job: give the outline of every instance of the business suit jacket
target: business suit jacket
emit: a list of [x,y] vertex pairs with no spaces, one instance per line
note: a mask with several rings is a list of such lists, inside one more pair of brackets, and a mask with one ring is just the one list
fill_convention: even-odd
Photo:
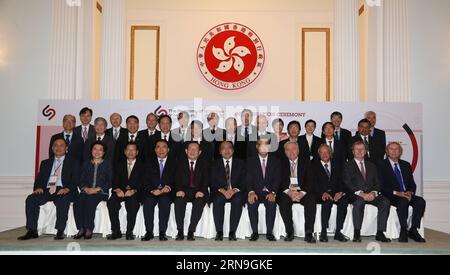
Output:
[[237,141],[240,142],[240,150],[244,152],[240,153],[242,154],[241,159],[245,160],[246,159],[256,155],[255,153],[256,151],[256,142],[258,137],[258,133],[257,128],[253,125],[249,125],[248,128],[251,129],[247,141],[245,139],[245,135],[241,133],[241,129],[246,127],[242,125],[241,125],[237,127],[236,136],[237,134]]
[[[215,160],[211,166],[210,175],[210,184],[211,196],[213,197],[219,194],[219,189],[223,188],[228,190],[228,185],[226,179],[225,167],[224,163],[223,158]],[[231,165],[231,176],[230,178],[231,182],[231,186],[233,189],[238,188],[241,192],[245,192],[245,179],[246,175],[245,162],[237,158],[233,157]]]
[[[62,169],[61,174],[61,179],[63,187],[70,189],[72,194],[77,194],[78,192],[77,188],[76,188],[79,181],[79,171],[80,169],[78,160],[75,160],[66,155],[64,160]],[[55,158],[52,157],[41,162],[39,172],[37,178],[35,179],[33,191],[39,188],[46,190],[51,174]]]
[[[119,135],[119,139],[122,135],[123,136],[128,134],[128,130],[126,128],[120,127]],[[106,130],[105,134],[109,136],[114,138],[113,128],[110,128]]]
[[249,192],[254,191],[259,197],[267,193],[262,190],[266,187],[270,193],[272,192],[276,193],[279,191],[280,183],[280,161],[274,156],[269,154],[267,158],[266,169],[266,174],[265,178],[263,178],[261,162],[258,155],[247,159],[246,180],[247,191]]
[[321,196],[323,193],[327,192],[333,195],[333,194],[341,192],[345,192],[345,190],[342,179],[342,168],[341,164],[331,162],[331,176],[329,179],[327,174],[323,165],[322,164],[320,159],[315,159],[312,163],[312,173],[314,176],[314,183],[317,195]]
[[[97,171],[96,186],[102,189],[102,193],[109,195],[109,190],[112,184],[113,172],[111,160],[104,160],[98,167]],[[95,167],[91,160],[86,160],[82,165],[80,182],[78,182],[78,186],[81,191],[84,187],[93,188],[93,180]]]
[[310,157],[317,158],[318,158],[318,149],[319,147],[322,143],[320,138],[314,135],[313,136],[312,144],[310,149],[308,142],[306,138],[306,135],[302,135],[298,138],[300,139],[300,143],[303,147],[304,148],[300,148],[301,155],[306,155]]
[[[96,136],[95,128],[91,123],[89,126],[88,137],[88,139]],[[74,134],[78,135],[79,136],[83,139],[82,130],[82,125],[80,125],[74,128]]]
[[365,181],[359,169],[359,164],[356,163],[355,160],[350,160],[344,165],[343,176],[343,180],[346,188],[352,193],[359,191],[363,191],[364,193],[368,193],[374,191],[380,192],[380,184],[376,165],[369,161],[365,161],[366,177]]
[[[150,138],[148,137],[152,137],[149,135],[148,128],[145,129],[138,132],[138,136],[139,136],[144,139],[144,140]],[[155,129],[153,135],[160,136],[161,134],[161,132],[159,130]]]
[[[300,157],[297,163],[297,178],[300,189],[305,192],[313,195],[316,193],[314,187],[313,177],[311,169],[311,162],[307,159],[302,159]],[[290,161],[286,158],[281,161],[281,180],[280,187],[278,191],[281,193],[288,189],[289,189],[290,183],[291,168]]]
[[[343,168],[345,161],[346,163],[348,151],[347,153],[347,148],[342,141],[339,141],[335,139],[333,143],[332,162],[335,164],[339,164],[339,167]],[[325,138],[321,139],[321,144],[325,144],[328,145]]]
[[[202,139],[201,143],[200,141],[200,146],[201,154],[199,158],[205,161],[208,165],[213,161],[214,149],[213,143]],[[185,142],[181,145],[183,149],[181,154],[179,157],[180,160],[187,160],[187,157],[185,151],[187,148],[190,142]]]
[[[115,146],[116,143],[113,137],[105,135],[101,142],[106,146],[106,150],[105,159],[110,161],[112,162],[114,158]],[[92,139],[92,137],[87,140],[84,146],[84,150],[83,161],[89,160],[92,158],[91,147],[97,140],[95,135]]]
[[151,191],[156,189],[160,189],[160,187],[164,188],[165,186],[169,186],[172,191],[175,187],[175,180],[176,168],[177,164],[175,159],[171,157],[167,157],[164,167],[162,177],[161,179],[160,174],[160,166],[159,161],[157,157],[153,157],[146,165],[146,174],[144,186],[144,191],[147,195]]
[[[146,143],[145,153],[144,157],[146,161],[148,161],[156,157],[155,149],[157,141],[161,140],[161,133],[158,134],[160,135],[154,135],[147,138]],[[173,139],[172,134],[170,134],[168,144],[169,142],[169,157],[170,157],[176,160],[180,157],[181,154],[184,154],[184,150],[182,147],[182,143],[178,142]]]
[[221,158],[220,153],[220,145],[226,138],[226,133],[224,129],[220,128],[216,128],[215,132],[213,133],[212,134],[212,129],[210,127],[203,130],[203,136],[205,140],[212,143],[213,147],[213,159],[217,159]]
[[[400,186],[396,178],[395,173],[388,158],[378,162],[378,175],[380,180],[381,186],[381,191],[383,195],[390,199],[394,198],[394,191],[400,192]],[[400,167],[399,167],[402,175],[403,181],[405,187],[405,191],[409,191],[415,193],[417,187],[413,175],[412,167],[409,162],[402,160],[398,161]]]
[[[366,153],[366,160],[370,161],[375,164],[379,161],[383,159],[385,154],[385,147],[381,144],[379,140],[377,140],[369,135],[368,141],[369,143],[369,151],[367,155]],[[353,155],[352,150],[351,148],[354,143],[358,141],[362,141],[363,143],[363,138],[358,133],[352,138],[351,142],[351,146],[349,148],[349,160],[353,159]]]
[[[116,142],[115,147],[114,160],[114,164],[118,164],[118,163],[123,161],[126,160],[126,155],[125,157],[124,151],[126,147],[129,142],[128,132],[124,135],[120,135],[118,140]],[[142,161],[146,160],[145,159],[145,144],[146,140],[138,135],[136,134],[134,141],[137,145],[139,151],[138,155],[138,159]]]
[[[71,141],[69,145],[68,146],[68,151],[66,155],[71,158],[78,161],[80,166],[83,160],[84,147],[84,143],[83,139],[79,136],[73,133]],[[55,140],[61,138],[65,140],[64,133],[60,133],[52,136],[50,141],[49,148],[49,156],[50,158],[54,157],[54,154],[52,150],[52,146]]]
[[385,131],[381,130],[377,128],[374,128],[372,137],[378,141],[379,144],[380,142],[380,147],[381,145],[383,149],[386,148],[386,135]]
[[113,180],[112,185],[112,190],[119,188],[124,192],[126,192],[128,187],[134,190],[141,191],[143,187],[144,183],[145,167],[142,161],[137,159],[134,166],[129,179],[128,176],[128,164],[126,159],[119,162],[115,168]]
[[195,185],[193,189],[189,187],[190,179],[190,165],[188,160],[183,158],[178,161],[175,179],[175,195],[179,191],[184,191],[184,192],[188,191],[196,193],[197,192],[202,192],[208,198],[208,183],[209,179],[208,172],[208,164],[204,160],[200,159],[197,160],[194,173],[195,177],[194,181]]

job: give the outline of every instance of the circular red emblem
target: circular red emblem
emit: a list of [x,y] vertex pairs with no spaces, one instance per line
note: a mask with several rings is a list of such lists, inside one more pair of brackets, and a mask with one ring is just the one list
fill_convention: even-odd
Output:
[[237,90],[245,88],[256,80],[260,74],[264,66],[265,60],[265,52],[261,40],[255,32],[249,28],[241,24],[235,23],[225,23],[214,27],[205,34],[199,44],[197,54],[197,61],[199,69],[203,76],[209,83],[222,90]]

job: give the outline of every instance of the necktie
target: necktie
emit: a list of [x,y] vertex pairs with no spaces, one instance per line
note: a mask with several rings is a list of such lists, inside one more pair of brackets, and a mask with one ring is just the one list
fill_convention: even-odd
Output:
[[195,178],[194,163],[192,160],[190,163],[190,176],[189,187],[191,188],[195,188]]
[[70,135],[65,135],[65,139],[68,146],[70,146],[71,141],[70,140]]
[[82,134],[84,142],[86,141],[88,136],[87,127],[83,127],[83,133]]
[[263,179],[265,179],[266,173],[266,161],[264,158],[262,161],[262,169]]
[[164,140],[169,141],[167,139],[167,135],[164,135]]
[[101,141],[101,137],[99,137],[98,136],[97,141]]
[[127,170],[128,174],[128,178],[129,180],[132,172],[132,162],[128,162]]
[[293,178],[297,177],[295,171],[296,171],[295,167],[296,169],[296,163],[295,161],[291,163],[291,175],[289,175]]
[[245,141],[248,142],[249,140],[249,136],[248,127],[245,127]]
[[330,166],[327,164],[325,164],[324,167],[325,167],[325,171],[328,177],[329,180],[331,177],[331,173],[328,167]]
[[119,135],[119,133],[118,129],[114,129],[114,139],[117,140]]
[[130,142],[134,142],[135,135],[130,135]]
[[231,182],[231,178],[230,167],[229,162],[231,161],[227,160],[226,163],[225,170],[227,186],[228,190],[231,190],[232,189]]
[[329,146],[331,150],[332,155],[334,153],[334,149],[332,145],[333,145],[333,143],[330,139],[329,144]]
[[216,130],[214,129],[211,130],[212,135],[215,135]]
[[360,164],[360,170],[364,180],[366,181],[366,172],[364,164],[365,163],[361,161]]
[[371,157],[370,156],[369,143],[366,135],[364,138],[364,142],[367,153],[367,156]]
[[400,189],[399,187],[400,192],[405,192],[405,188],[403,180],[400,169],[398,167],[398,163],[395,163],[394,166],[394,170],[397,181],[400,187]]
[[334,138],[337,140],[339,140],[339,132],[337,131],[335,131]]

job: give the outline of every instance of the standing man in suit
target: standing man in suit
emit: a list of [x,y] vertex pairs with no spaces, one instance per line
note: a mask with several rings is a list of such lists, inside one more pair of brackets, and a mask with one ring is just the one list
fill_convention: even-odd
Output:
[[353,242],[361,242],[361,232],[360,232],[363,220],[365,207],[366,204],[370,204],[376,206],[378,209],[376,241],[388,242],[392,241],[384,236],[387,226],[387,222],[390,210],[390,203],[387,198],[380,194],[380,185],[376,165],[371,162],[365,160],[366,153],[366,147],[362,141],[356,141],[353,145],[352,151],[354,156],[354,160],[349,160],[345,165],[343,173],[343,180],[345,185],[348,190],[351,197],[348,201],[353,203],[353,213],[354,235]]
[[179,127],[173,130],[172,129],[173,138],[176,142],[180,142],[183,143],[189,141],[190,141],[190,137],[191,135],[189,127],[190,125],[190,116],[188,112],[187,111],[183,111],[179,113],[177,118],[179,123]]
[[94,127],[91,123],[93,115],[93,113],[92,109],[86,107],[82,109],[81,109],[79,113],[81,124],[82,125],[80,125],[74,129],[74,133],[79,136],[83,139],[84,143],[90,138],[94,138],[95,136],[95,131]]
[[175,205],[175,213],[178,232],[176,240],[184,240],[184,221],[186,208],[186,204],[191,201],[192,205],[192,210],[190,223],[188,231],[187,240],[191,241],[195,240],[194,235],[197,225],[201,218],[208,195],[208,166],[206,162],[200,158],[201,151],[200,148],[200,144],[196,142],[190,142],[186,147],[185,151],[187,158],[181,158],[178,164],[175,180],[176,187],[175,188],[176,197],[174,201]]
[[158,120],[158,116],[153,113],[149,113],[146,118],[146,121],[147,129],[146,129],[139,131],[138,136],[139,136],[145,140],[154,135],[158,136],[160,135],[160,131],[157,130]]
[[85,144],[84,149],[84,155],[83,159],[84,161],[92,159],[92,154],[91,150],[92,144],[98,142],[102,142],[106,148],[105,149],[106,154],[104,158],[106,160],[112,162],[114,157],[114,153],[115,141],[112,136],[107,136],[105,132],[107,128],[107,123],[106,119],[102,117],[97,117],[94,122],[95,136],[88,139]]
[[342,141],[335,139],[335,137],[334,133],[335,127],[331,122],[327,122],[323,124],[322,128],[322,132],[323,138],[321,142],[329,146],[331,150],[331,156],[332,162],[334,162],[338,164],[341,169],[342,169],[346,160],[347,153],[347,149]]
[[145,160],[144,152],[146,139],[145,139],[138,135],[139,125],[139,120],[137,116],[131,115],[126,120],[127,129],[128,131],[126,135],[121,135],[117,141],[115,147],[114,164],[117,164],[126,160],[126,157],[124,153],[127,145],[131,142],[136,144],[138,148],[136,149],[140,152],[138,157],[141,161]]
[[223,241],[223,235],[224,211],[226,201],[231,203],[230,225],[229,240],[236,241],[236,232],[240,219],[245,201],[245,163],[240,159],[233,157],[234,151],[232,141],[223,141],[220,146],[220,151],[222,158],[215,160],[211,168],[210,179],[211,199],[213,203],[213,215],[217,234],[215,240],[218,241]]
[[75,116],[71,115],[65,115],[63,119],[63,125],[64,131],[61,133],[53,135],[51,138],[49,146],[49,158],[53,158],[54,156],[53,146],[54,142],[58,139],[65,139],[67,146],[67,151],[66,155],[72,159],[77,161],[81,164],[83,157],[84,144],[83,139],[79,136],[74,134],[73,130],[75,126],[76,120]]
[[269,154],[270,148],[270,143],[269,139],[260,138],[257,142],[256,147],[258,153],[256,156],[252,157],[247,160],[246,180],[247,190],[249,191],[247,200],[249,216],[253,233],[251,236],[250,241],[256,241],[259,239],[258,226],[258,210],[260,203],[263,203],[266,209],[266,219],[267,233],[266,238],[270,241],[276,241],[276,240],[273,234],[273,230],[276,212],[276,198],[280,183],[280,161],[274,156]]
[[[401,159],[403,148],[398,142],[392,142],[387,145],[386,152],[387,158],[378,163],[379,177],[380,177],[382,194],[388,198],[392,204],[397,208],[397,212],[401,227],[399,242],[408,242],[408,237],[417,242],[425,242],[425,239],[419,234],[418,230],[421,226],[421,220],[423,217],[425,211],[426,203],[422,197],[416,195],[416,186],[413,175],[412,167],[408,162]],[[412,224],[409,233],[407,222],[410,205],[413,209]]]
[[110,120],[112,127],[108,129],[107,128],[106,135],[113,137],[115,141],[117,141],[121,135],[126,135],[128,131],[126,128],[122,128],[121,126],[122,122],[122,117],[121,115],[117,113],[113,113],[110,117]]
[[335,127],[334,138],[338,141],[339,141],[343,144],[344,148],[348,148],[352,145],[349,144],[351,140],[352,136],[352,133],[348,130],[344,128],[341,128],[343,117],[342,113],[336,111],[331,114],[330,118],[331,124],[332,122]]
[[300,148],[301,152],[307,153],[306,154],[306,156],[311,160],[314,158],[318,158],[318,149],[321,143],[321,139],[317,136],[313,135],[316,128],[316,123],[315,121],[310,119],[306,121],[305,126],[306,134],[299,137],[304,148]]
[[241,120],[242,124],[237,127],[237,141],[242,142],[240,150],[246,153],[242,153],[241,159],[245,160],[251,156],[254,152],[254,147],[256,143],[257,139],[257,128],[251,124],[253,120],[253,112],[248,109],[244,109],[241,113]]
[[147,232],[141,241],[148,241],[154,238],[153,228],[154,226],[154,214],[155,206],[158,205],[159,211],[159,237],[160,241],[167,241],[166,233],[170,212],[171,202],[172,204],[171,192],[175,185],[176,161],[173,157],[169,157],[169,143],[165,140],[160,140],[156,142],[155,151],[156,155],[147,166],[143,200],[143,207],[146,230]]
[[386,148],[386,135],[385,131],[375,128],[377,119],[377,117],[376,113],[372,111],[369,111],[365,113],[365,117],[370,123],[370,136],[377,140],[380,145],[383,149]]
[[[385,151],[385,147],[382,147],[380,141],[370,136],[370,122],[366,119],[361,119],[358,124],[358,131],[355,136],[351,140],[352,146],[355,142],[360,141],[365,145],[366,149],[366,154],[365,159],[375,164],[384,158]],[[351,146],[349,149],[349,155],[352,150]],[[348,158],[351,159],[352,157]]]
[[40,166],[39,173],[34,183],[33,194],[29,195],[26,200],[26,234],[18,238],[20,240],[26,240],[38,238],[38,234],[37,230],[40,207],[50,201],[53,201],[56,207],[56,222],[55,229],[57,229],[57,234],[54,239],[59,240],[64,239],[64,233],[66,226],[72,194],[77,193],[76,185],[77,186],[79,174],[79,161],[72,159],[66,155],[67,145],[64,138],[56,138],[52,145],[53,157],[43,161]]
[[122,238],[119,216],[119,212],[121,208],[121,202],[125,201],[125,205],[127,212],[127,223],[126,240],[134,240],[133,231],[135,226],[136,216],[140,206],[138,195],[138,192],[141,191],[143,183],[143,177],[145,170],[144,164],[138,159],[139,150],[137,144],[133,142],[129,142],[125,147],[124,152],[125,159],[119,161],[115,168],[112,186],[112,194],[107,203],[111,224],[112,234],[108,236],[108,240],[114,240]]
[[342,180],[342,167],[343,163],[339,162],[333,162],[331,156],[331,147],[323,143],[318,149],[319,159],[315,159],[312,164],[312,171],[315,176],[315,185],[320,199],[319,200],[322,206],[321,215],[321,220],[322,228],[320,236],[320,242],[328,242],[327,230],[333,204],[337,204],[336,232],[335,230],[334,239],[342,242],[347,242],[347,238],[341,233],[347,213],[348,202]]
[[210,112],[207,117],[207,121],[209,125],[209,127],[205,129],[203,135],[205,140],[212,143],[213,147],[213,152],[214,152],[213,156],[215,160],[221,158],[220,153],[220,146],[221,142],[225,140],[225,130],[221,128],[217,125],[219,125],[220,118],[218,114],[214,112]]
[[292,215],[292,205],[295,203],[299,203],[304,206],[305,228],[305,242],[310,243],[315,243],[316,241],[313,235],[316,210],[316,198],[310,166],[310,160],[307,158],[302,158],[299,156],[300,150],[297,142],[289,141],[284,146],[286,156],[281,162],[281,178],[280,195],[278,201],[280,208],[280,213],[286,226],[286,234],[285,241],[292,241],[294,238],[294,231]]

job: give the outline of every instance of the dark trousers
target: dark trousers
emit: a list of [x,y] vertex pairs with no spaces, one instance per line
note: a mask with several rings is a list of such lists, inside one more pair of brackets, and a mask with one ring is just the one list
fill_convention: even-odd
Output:
[[409,206],[412,206],[413,210],[412,220],[412,224],[411,229],[417,229],[421,227],[421,220],[424,214],[426,206],[426,202],[423,198],[418,196],[413,196],[410,202],[405,198],[395,197],[391,200],[391,204],[397,208],[397,212],[400,224],[402,228],[406,229],[408,228],[407,223],[408,216],[409,212]]
[[200,198],[195,198],[195,191],[187,190],[185,193],[185,198],[176,197],[174,200],[175,208],[175,215],[177,226],[177,230],[182,233],[184,232],[184,220],[185,216],[186,206],[188,202],[192,202],[192,210],[189,228],[188,231],[195,232],[198,223],[201,218],[206,202],[206,197]]
[[127,198],[118,198],[115,191],[110,198],[107,203],[111,224],[111,229],[113,233],[117,232],[117,233],[121,231],[120,226],[119,216],[119,212],[121,208],[121,202],[125,201],[125,205],[127,213],[127,233],[133,232],[136,220],[137,213],[139,209],[140,205],[139,201],[136,194],[131,197]]
[[[329,226],[329,221],[331,214],[333,204],[337,204],[336,230],[336,232],[340,231],[344,228],[343,227],[346,217],[347,214],[348,200],[347,196],[343,196],[339,201],[335,202],[331,201],[327,201],[325,202],[320,199],[321,207],[321,221],[322,231],[326,231]],[[330,194],[333,196],[334,198],[334,194]]]
[[[300,204],[304,206],[305,230],[305,234],[312,234],[314,231],[314,227],[316,212],[316,198],[312,195],[308,193],[300,200]],[[292,213],[292,206],[294,203],[290,197],[286,194],[282,193],[279,198],[280,212],[281,215],[285,224],[286,232],[288,234],[293,234],[294,232]]]
[[68,217],[68,213],[70,205],[72,194],[70,193],[63,195],[56,195],[56,193],[52,195],[47,190],[42,194],[32,194],[27,197],[26,202],[26,227],[30,230],[37,231],[37,227],[38,223],[40,207],[50,201],[53,201],[56,207],[56,222],[55,229],[64,231],[65,230]]
[[78,197],[74,204],[74,213],[77,229],[79,230],[83,229],[92,230],[94,229],[94,225],[95,215],[96,209],[99,203],[108,199],[108,195],[106,194],[100,193],[89,195],[85,193],[81,193]]
[[377,231],[386,231],[390,208],[390,203],[388,199],[382,195],[378,195],[374,201],[370,202],[366,202],[360,196],[353,195],[353,222],[355,230],[361,230],[364,215],[365,205],[368,204],[374,205],[378,208],[377,225]]
[[217,192],[213,199],[213,213],[216,230],[218,232],[223,232],[223,228],[225,207],[225,202],[230,202],[231,206],[230,221],[230,232],[236,232],[241,216],[243,208],[243,203],[244,205],[243,198],[241,192],[236,193],[230,200],[227,200],[223,194]]
[[170,209],[172,201],[169,194],[159,195],[161,196],[156,196],[149,194],[144,196],[143,209],[146,231],[153,234],[154,224],[154,216],[155,206],[158,205],[159,213],[159,232],[165,233],[167,229],[170,212]]
[[268,194],[267,193],[265,194],[258,194],[258,200],[256,200],[254,204],[249,204],[247,203],[250,222],[253,233],[258,233],[258,217],[259,219],[258,211],[260,203],[263,203],[266,209],[266,220],[267,234],[273,234],[273,230],[276,213],[276,202],[270,202],[264,197]]

